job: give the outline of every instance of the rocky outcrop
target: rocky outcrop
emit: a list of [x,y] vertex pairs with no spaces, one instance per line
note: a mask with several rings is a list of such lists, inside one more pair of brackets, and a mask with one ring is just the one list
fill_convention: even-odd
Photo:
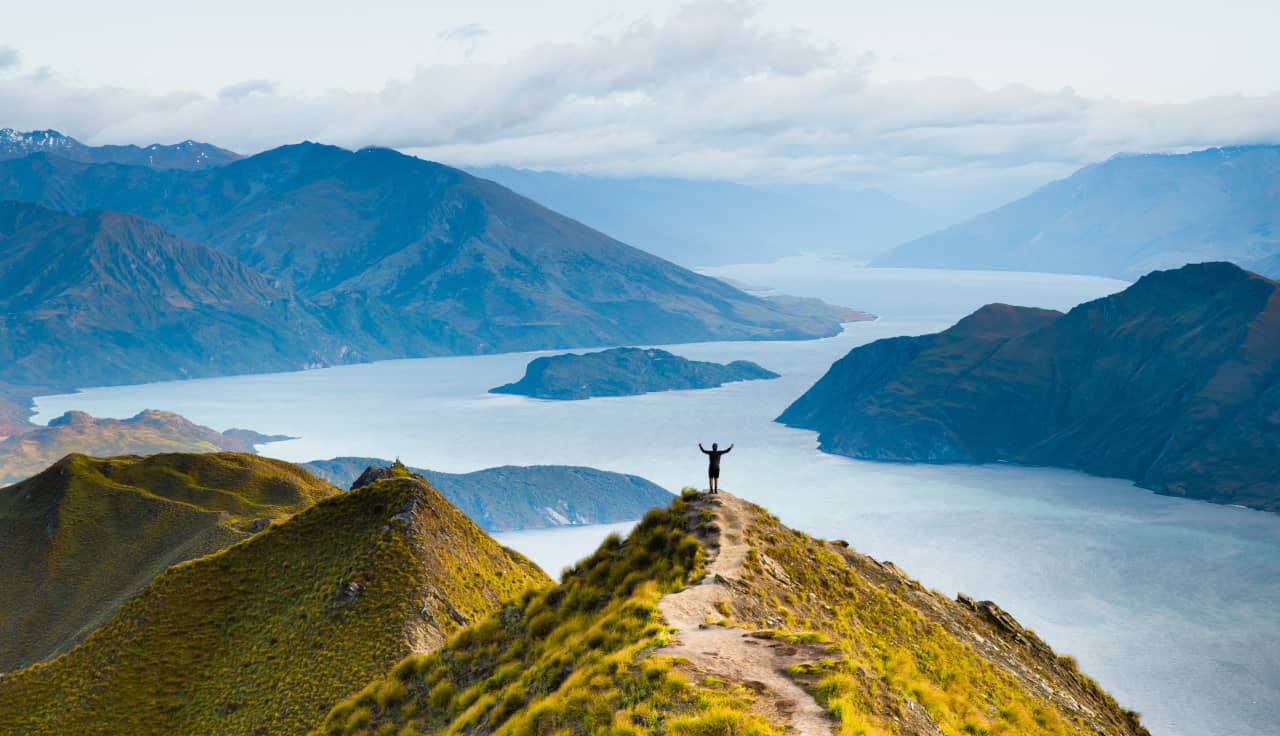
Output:
[[1073,468],[1100,475],[1127,478],[1161,493],[1280,511],[1280,345],[1280,285],[1227,263],[1206,263],[1150,274],[1119,294],[1080,305],[1067,314],[1002,305],[988,305],[941,334],[884,340],[854,349],[778,418],[786,425],[816,430],[824,451],[874,460],[982,463],[1000,461]]
[[778,374],[749,361],[736,361],[726,364],[690,360],[663,350],[631,348],[617,348],[594,353],[561,355],[538,358],[528,364],[524,377],[520,381],[490,389],[491,393],[519,394],[543,399],[576,400],[604,396],[628,396],[660,391],[715,388],[729,382],[778,378]]

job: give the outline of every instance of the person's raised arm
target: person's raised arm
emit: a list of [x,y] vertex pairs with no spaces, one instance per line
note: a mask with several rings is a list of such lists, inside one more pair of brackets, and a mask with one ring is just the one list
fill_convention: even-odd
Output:
[[698,443],[699,450],[706,454],[709,454],[707,450],[700,444],[702,443]]
[[733,449],[734,445],[731,443],[728,448],[726,448],[723,452],[727,454],[729,452]]

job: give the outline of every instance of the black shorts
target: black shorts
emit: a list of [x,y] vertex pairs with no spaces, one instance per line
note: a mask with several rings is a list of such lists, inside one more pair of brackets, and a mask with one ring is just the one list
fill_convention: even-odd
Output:
[[709,471],[709,478],[713,478],[718,479],[719,475],[719,469],[713,469]]

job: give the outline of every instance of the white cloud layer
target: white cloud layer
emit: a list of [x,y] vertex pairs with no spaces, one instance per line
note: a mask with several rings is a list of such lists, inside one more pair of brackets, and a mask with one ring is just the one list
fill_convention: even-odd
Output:
[[[961,77],[873,82],[874,55],[850,53],[803,32],[762,27],[747,5],[735,2],[695,2],[662,21],[639,20],[617,32],[529,48],[500,63],[471,61],[424,67],[374,92],[331,91],[303,97],[282,92],[271,81],[256,79],[227,86],[214,96],[185,92],[157,95],[121,88],[80,86],[46,69],[0,75],[0,125],[21,128],[55,127],[92,143],[171,141],[198,137],[245,153],[307,138],[346,146],[385,145],[459,165],[502,164],[612,174],[653,174],[750,180],[828,180],[884,186],[908,197],[913,189],[939,196],[1003,182],[1038,182],[1121,151],[1178,151],[1218,145],[1280,142],[1280,91],[1263,96],[1226,96],[1179,104],[1148,104],[1012,85],[991,90]],[[487,32],[479,25],[452,29],[450,38],[469,44]],[[0,46],[0,70],[18,65],[17,51]]]

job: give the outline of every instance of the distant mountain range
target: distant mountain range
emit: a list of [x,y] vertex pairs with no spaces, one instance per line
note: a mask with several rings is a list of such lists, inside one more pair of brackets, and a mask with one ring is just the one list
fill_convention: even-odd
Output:
[[95,210],[74,216],[26,202],[0,201],[0,379],[16,382],[54,381],[84,386],[173,377],[186,377],[291,369],[342,362],[352,352],[314,307],[237,260],[205,246],[178,239],[151,222],[134,215]]
[[471,171],[634,246],[689,267],[768,261],[805,252],[838,252],[868,259],[888,248],[947,224],[943,217],[874,189],[856,189],[820,184],[747,185],[729,182],[647,177],[615,177],[568,174],[501,167],[479,167]]
[[1011,462],[1072,468],[1100,475],[1125,478],[1162,493],[1280,512],[1280,284],[1226,263],[1205,263],[1149,274],[1123,292],[1078,306],[1067,313],[1002,305],[985,306],[941,334],[892,338],[855,348],[778,418],[786,425],[816,430],[824,451],[874,460],[946,462]]
[[0,484],[16,482],[33,476],[69,454],[78,453],[97,457],[182,452],[208,452],[229,451],[254,453],[255,445],[292,438],[276,435],[263,435],[250,430],[234,429],[222,432],[194,423],[179,415],[162,411],[147,410],[127,419],[96,418],[83,412],[70,411],[49,421],[47,425],[16,434],[0,442]]
[[143,147],[127,145],[88,146],[73,138],[52,130],[22,132],[3,127],[0,131],[0,160],[21,158],[34,153],[44,153],[86,163],[113,163],[164,169],[181,169],[192,170],[218,167],[239,159],[240,155],[210,144],[188,140],[172,145],[154,144]]
[[[470,519],[490,533],[576,524],[598,524],[631,521],[642,517],[649,509],[670,503],[671,493],[642,477],[577,466],[502,466],[468,473],[456,474],[417,468],[407,469],[423,476]],[[302,463],[301,467],[342,488],[349,488],[368,467],[387,467],[394,463],[385,459],[361,457],[339,457]]]
[[690,360],[664,350],[628,347],[581,354],[567,354],[539,357],[529,363],[524,376],[518,381],[490,389],[490,393],[513,394],[552,400],[580,400],[593,397],[630,396],[663,391],[714,388],[730,382],[774,379],[780,375],[749,361],[734,361],[728,364]]
[[1225,260],[1270,277],[1280,277],[1280,145],[1209,149],[1185,155],[1124,155],[1084,168],[1068,178],[1047,185],[1028,196],[983,215],[904,244],[873,261],[871,265],[1033,271],[1104,275],[1132,280],[1152,270],[1204,261]]
[[310,143],[288,146],[200,171],[83,162],[45,151],[0,162],[0,199],[17,200],[0,208],[0,383],[84,385],[302,368],[376,359],[637,343],[666,343],[730,339],[803,339],[837,334],[840,323],[831,316],[763,300],[619,242],[494,184],[451,168],[380,148],[357,151]]

